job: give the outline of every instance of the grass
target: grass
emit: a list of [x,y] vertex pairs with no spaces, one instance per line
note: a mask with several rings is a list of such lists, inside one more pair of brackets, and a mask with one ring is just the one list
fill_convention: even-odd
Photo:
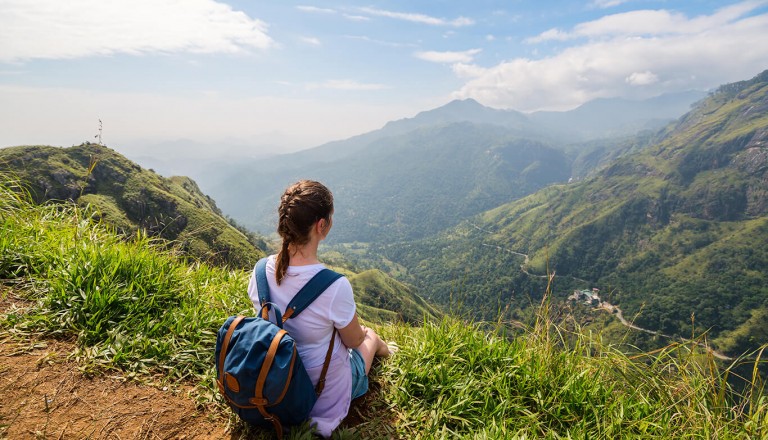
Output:
[[0,209],[0,279],[23,284],[25,294],[36,303],[30,312],[20,315],[4,316],[4,327],[12,332],[41,334],[52,337],[76,339],[80,350],[77,354],[86,370],[105,368],[121,370],[130,375],[156,376],[168,380],[191,378],[210,383],[210,355],[215,343],[215,333],[227,315],[250,310],[251,305],[244,293],[247,280],[244,272],[227,270],[199,263],[193,265],[162,248],[162,243],[139,234],[129,238],[119,236],[74,205],[34,205],[7,186],[3,191],[3,205]]
[[728,369],[719,369],[711,356],[702,356],[695,345],[672,345],[653,353],[630,357],[615,347],[603,343],[600,338],[579,331],[567,331],[550,318],[545,297],[534,325],[512,336],[501,325],[489,333],[485,324],[471,324],[449,317],[436,324],[427,323],[421,328],[408,330],[400,334],[402,350],[387,364],[382,374],[389,405],[399,411],[398,426],[403,438],[660,438],[729,438],[768,439],[768,400],[756,368],[752,373],[749,386],[739,394],[728,385],[729,374],[746,361],[735,361]]
[[[374,369],[374,394],[366,401],[365,422],[336,432],[335,438],[520,438],[578,439],[595,438],[768,439],[768,401],[756,370],[761,352],[748,386],[738,393],[728,385],[728,378],[743,361],[722,370],[711,357],[701,356],[692,345],[672,345],[654,353],[631,357],[589,333],[560,324],[550,317],[546,299],[528,328],[511,333],[503,323],[471,323],[453,315],[426,321],[419,327],[382,323],[374,326],[386,339],[398,341],[400,352]],[[33,306],[24,312],[12,310],[0,316],[0,332],[23,339],[30,336],[75,339],[79,363],[88,374],[122,374],[135,380],[195,384],[195,397],[215,413],[228,415],[213,386],[213,352],[216,330],[227,316],[252,309],[245,293],[246,272],[188,263],[144,236],[120,237],[77,206],[34,205],[15,183],[6,179],[0,190],[0,278],[33,301]],[[270,433],[246,427],[229,419],[241,438],[268,437]],[[312,438],[307,426],[291,432],[290,439]]]

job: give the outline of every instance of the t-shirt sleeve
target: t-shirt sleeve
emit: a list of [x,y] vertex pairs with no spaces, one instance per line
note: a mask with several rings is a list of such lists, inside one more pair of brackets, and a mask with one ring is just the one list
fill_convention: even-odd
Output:
[[336,288],[336,293],[331,303],[330,312],[330,319],[336,328],[341,328],[345,327],[351,322],[355,315],[356,309],[352,288],[346,277],[342,277],[333,284]]

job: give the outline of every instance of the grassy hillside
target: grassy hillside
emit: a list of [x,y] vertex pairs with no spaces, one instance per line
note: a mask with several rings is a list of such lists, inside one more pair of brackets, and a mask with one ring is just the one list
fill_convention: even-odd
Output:
[[356,302],[360,305],[360,317],[373,321],[400,321],[413,324],[423,323],[425,319],[431,319],[441,315],[438,311],[415,293],[413,288],[403,284],[379,270],[371,269],[348,277],[354,289]]
[[83,144],[69,148],[42,146],[19,146],[0,149],[0,172],[11,173],[19,178],[37,202],[73,200],[82,206],[89,206],[95,210],[98,216],[122,233],[129,234],[141,230],[152,236],[174,241],[177,247],[188,255],[218,264],[229,264],[236,267],[248,267],[262,254],[265,247],[263,240],[228,223],[212,199],[202,193],[194,181],[186,177],[165,178],[149,170],[144,169],[109,148],[95,144]]
[[410,268],[417,286],[442,303],[455,302],[456,285],[480,316],[493,316],[498,304],[526,305],[528,295],[536,297],[548,268],[558,274],[560,292],[567,295],[571,288],[600,287],[609,301],[622,307],[627,316],[636,316],[639,326],[685,336],[707,332],[719,348],[736,355],[768,342],[766,332],[755,323],[768,309],[768,217],[768,71],[751,80],[722,87],[662,134],[658,143],[619,158],[600,172],[581,182],[551,187],[516,202],[498,207],[419,245],[411,243],[380,249],[388,258]]
[[[375,393],[366,400],[363,421],[336,433],[334,438],[400,438],[407,439],[462,438],[761,438],[768,436],[768,401],[758,382],[737,394],[725,382],[729,371],[719,371],[711,358],[701,357],[690,346],[671,346],[656,354],[629,359],[617,349],[579,332],[570,332],[551,319],[545,302],[534,320],[516,334],[506,333],[503,323],[471,324],[449,316],[419,327],[382,323],[375,326],[386,339],[398,341],[401,351],[374,369]],[[213,385],[213,349],[216,329],[228,314],[248,312],[251,306],[244,292],[248,273],[183,262],[140,237],[127,242],[89,219],[74,206],[33,205],[7,186],[0,187],[0,279],[30,301],[29,308],[4,310],[0,316],[0,336],[33,345],[37,338],[64,338],[77,340],[76,358],[86,372],[175,385],[194,385],[191,395],[224,425],[232,422]],[[270,438],[271,432],[246,428],[236,422],[232,424],[234,438]],[[291,438],[308,438],[306,427],[291,433]],[[0,420],[0,429],[14,421]]]

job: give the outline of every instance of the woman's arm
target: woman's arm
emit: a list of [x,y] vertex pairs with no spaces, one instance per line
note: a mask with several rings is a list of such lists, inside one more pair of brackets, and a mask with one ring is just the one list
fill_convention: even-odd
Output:
[[341,329],[338,330],[343,343],[349,348],[356,348],[360,346],[365,339],[366,331],[359,323],[357,315],[356,313],[352,320],[348,325]]

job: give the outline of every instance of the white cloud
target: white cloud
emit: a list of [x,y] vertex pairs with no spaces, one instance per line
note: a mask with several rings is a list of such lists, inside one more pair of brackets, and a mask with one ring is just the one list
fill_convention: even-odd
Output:
[[143,0],[121,1],[93,0],[4,0],[0,6],[0,61],[11,62],[37,58],[62,59],[122,53],[137,54],[164,52],[237,53],[253,49],[264,50],[276,44],[267,33],[268,26],[263,22],[233,9],[228,5],[212,0]]
[[454,63],[451,67],[454,72],[458,77],[463,79],[468,78],[476,78],[481,76],[486,73],[487,69],[481,67],[476,65],[471,64],[459,63]]
[[535,37],[526,38],[524,42],[533,44],[542,42],[555,40],[556,41],[563,41],[568,40],[573,38],[572,34],[567,33],[555,28],[546,31]]
[[300,40],[305,43],[314,46],[321,46],[321,43],[319,39],[315,37],[300,37]]
[[[453,66],[456,76],[470,79],[451,97],[462,99],[472,97],[488,105],[525,111],[570,109],[594,98],[621,96],[631,98],[644,98],[684,88],[705,90],[729,82],[747,79],[767,68],[768,45],[764,44],[768,21],[768,14],[745,16],[759,2],[744,2],[717,11],[711,15],[692,18],[665,12],[654,15],[637,15],[633,17],[656,18],[649,22],[633,24],[624,13],[576,26],[580,33],[596,36],[580,44],[568,47],[546,58],[516,58],[485,69],[475,66]],[[621,30],[620,21],[626,29]]]
[[299,5],[295,8],[303,12],[318,13],[324,13],[333,14],[337,13],[337,11],[333,9],[327,8],[321,8],[313,6],[301,5]]
[[596,20],[576,25],[571,33],[556,29],[550,29],[535,37],[525,39],[529,43],[536,43],[553,40],[562,41],[579,38],[607,38],[620,36],[673,35],[693,35],[723,26],[740,18],[768,2],[764,0],[758,0],[739,3],[722,8],[711,15],[688,18],[684,14],[666,10],[639,10],[603,16]]
[[634,72],[624,79],[627,84],[638,86],[649,85],[659,82],[659,79],[657,75],[650,71],[646,71],[642,72]]
[[345,35],[344,37],[348,39],[364,41],[367,42],[383,46],[392,47],[417,47],[417,45],[413,43],[404,43],[388,41],[373,39],[367,36],[357,35]]
[[343,90],[356,91],[361,91],[380,90],[388,88],[386,85],[374,83],[362,83],[351,80],[329,80],[322,83],[315,83],[306,85],[309,90],[320,89]]
[[348,19],[354,21],[370,21],[370,18],[366,16],[348,14],[344,13],[343,16]]
[[593,0],[591,6],[603,9],[618,6],[622,4],[626,3],[630,0]]
[[469,63],[473,61],[474,56],[481,52],[481,49],[472,49],[464,51],[446,51],[442,52],[436,51],[423,51],[414,53],[414,57],[427,61],[441,63]]
[[437,26],[448,26],[459,27],[474,25],[474,20],[462,16],[452,20],[448,20],[417,13],[409,13],[397,12],[373,8],[368,7],[359,8],[359,11],[371,15],[425,24]]
[[315,7],[315,6],[300,5],[295,7],[296,9],[303,12],[311,13],[328,14],[328,15],[341,13],[342,16],[347,19],[353,21],[369,21],[370,17],[342,12],[335,9]]

